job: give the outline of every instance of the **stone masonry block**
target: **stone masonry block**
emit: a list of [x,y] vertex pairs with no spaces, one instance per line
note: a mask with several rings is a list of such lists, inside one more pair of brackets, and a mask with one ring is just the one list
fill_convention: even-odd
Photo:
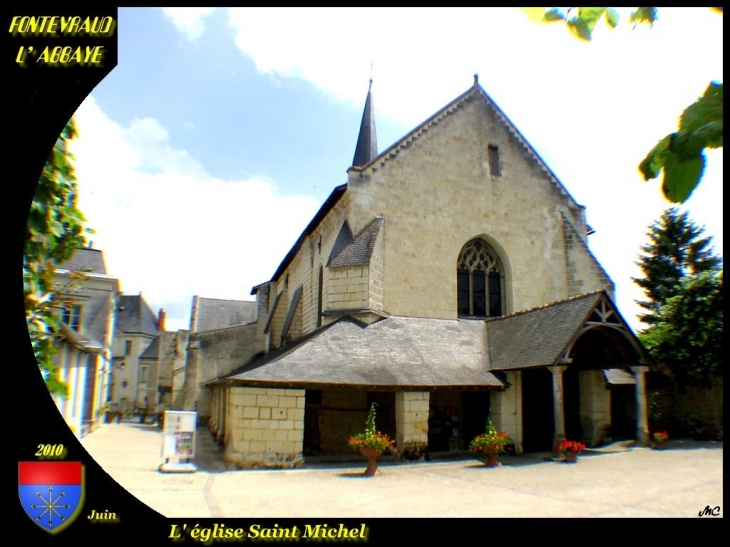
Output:
[[304,420],[304,409],[289,408],[286,415],[288,420],[295,421],[300,420]]
[[264,407],[279,407],[279,397],[270,395],[257,395],[257,406]]
[[243,407],[243,417],[246,418],[254,418],[258,419],[259,417],[259,408],[250,406],[246,406],[248,407]]

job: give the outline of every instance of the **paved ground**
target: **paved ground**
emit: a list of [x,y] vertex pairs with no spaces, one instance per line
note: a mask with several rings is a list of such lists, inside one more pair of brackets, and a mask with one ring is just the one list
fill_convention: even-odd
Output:
[[694,517],[707,506],[723,508],[723,443],[672,440],[666,450],[658,451],[640,447],[632,448],[617,444],[580,456],[577,466],[545,460],[545,455],[502,457],[502,467],[487,468],[473,458],[381,464],[377,477],[362,477],[366,462],[308,464],[303,470],[228,470],[207,430],[199,430],[196,462],[198,472],[186,474],[160,473],[162,432],[154,426],[126,422],[106,425],[83,439],[81,444],[117,482],[144,503],[169,518],[289,518],[464,517]]

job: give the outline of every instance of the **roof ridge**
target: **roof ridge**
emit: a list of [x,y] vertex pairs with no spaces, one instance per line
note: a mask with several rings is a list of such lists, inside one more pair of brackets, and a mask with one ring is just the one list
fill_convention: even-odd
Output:
[[375,164],[380,160],[380,167],[384,166],[387,161],[396,157],[401,149],[409,148],[413,141],[421,137],[430,127],[438,124],[447,116],[452,114],[466,103],[474,98],[469,96],[478,90],[490,108],[492,108],[497,118],[507,129],[509,134],[512,135],[561,193],[570,199],[577,208],[586,208],[579,204],[546,163],[515,125],[496,103],[475,79],[475,83],[466,91],[438,111],[381,153],[368,163],[361,166],[351,166],[348,170],[361,172],[370,167],[376,170]]
[[419,138],[422,134],[427,132],[429,127],[438,124],[441,120],[461,107],[467,100],[469,95],[479,86],[475,83],[466,91],[453,100],[417,126],[403,137],[387,148],[367,164],[360,166],[351,166],[348,170],[361,172],[380,161],[382,167],[388,159],[395,158],[400,149],[409,148],[413,141]]
[[572,296],[561,300],[556,301],[511,313],[503,316],[491,317],[484,319],[485,322],[493,322],[499,320],[511,318],[538,310],[545,309],[568,302],[583,299],[601,293],[605,293],[606,289],[598,289],[590,292]]
[[199,300],[214,300],[232,302],[248,302],[255,303],[255,300],[241,300],[233,299],[215,298],[198,296]]

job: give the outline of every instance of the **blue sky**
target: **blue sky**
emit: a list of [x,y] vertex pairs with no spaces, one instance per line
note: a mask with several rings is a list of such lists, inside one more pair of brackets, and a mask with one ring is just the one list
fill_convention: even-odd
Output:
[[[635,166],[658,140],[675,129],[679,113],[702,93],[711,80],[722,81],[722,16],[703,8],[661,8],[654,28],[630,28],[627,10],[616,30],[598,26],[593,43],[580,43],[561,25],[537,25],[518,9],[253,9],[175,10],[119,8],[119,64],[76,112],[80,136],[74,144],[81,207],[94,231],[93,246],[104,250],[109,273],[119,278],[125,294],[142,292],[154,310],[166,309],[169,329],[188,328],[192,296],[251,300],[250,288],[268,279],[330,191],[347,180],[372,67],[379,150],[385,149],[471,85],[473,75],[536,149],[577,201],[586,207],[588,223],[597,231],[589,239],[592,251],[616,283],[619,309],[636,329],[634,300],[643,296],[629,278],[640,274],[634,263],[647,228],[669,204],[661,197],[658,181],[644,183]],[[684,207],[713,236],[716,250],[722,254],[722,150],[709,152],[706,178]]]

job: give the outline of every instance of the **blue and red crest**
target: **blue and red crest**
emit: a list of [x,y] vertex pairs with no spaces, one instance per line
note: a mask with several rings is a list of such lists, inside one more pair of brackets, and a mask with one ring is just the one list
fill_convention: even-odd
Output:
[[42,461],[38,462],[19,462],[18,479],[20,502],[27,515],[37,524],[47,531],[54,533],[64,528],[71,523],[80,511],[83,504],[84,492],[84,471],[81,462],[51,461]]

